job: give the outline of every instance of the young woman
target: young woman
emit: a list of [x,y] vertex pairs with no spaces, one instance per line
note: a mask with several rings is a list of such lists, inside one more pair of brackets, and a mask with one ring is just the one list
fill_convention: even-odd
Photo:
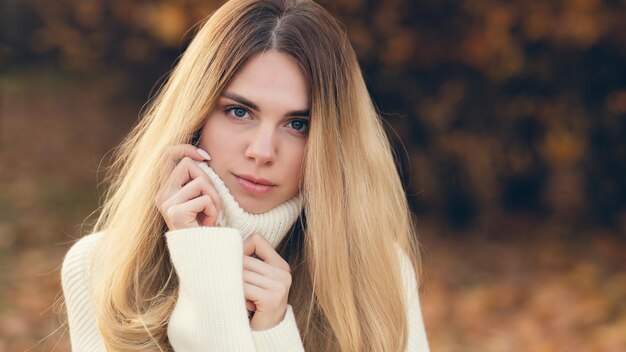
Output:
[[206,20],[144,116],[117,151],[109,176],[110,184],[101,213],[92,234],[82,238],[68,251],[61,269],[72,347],[78,351],[423,351],[429,350],[419,304],[419,258],[411,216],[386,135],[367,91],[355,54],[341,25],[318,4],[305,0],[230,0]]

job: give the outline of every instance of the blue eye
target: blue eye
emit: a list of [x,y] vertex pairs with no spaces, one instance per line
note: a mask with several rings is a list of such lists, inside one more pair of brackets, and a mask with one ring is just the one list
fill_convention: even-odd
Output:
[[[237,106],[233,106],[224,110],[224,112],[228,114],[235,119],[241,120],[245,119],[249,119],[251,117],[245,117],[249,112],[245,109]],[[308,132],[309,126],[309,120],[303,119],[295,119],[289,122],[290,127],[294,129],[296,132],[304,134],[304,133]]]
[[307,120],[294,120],[290,122],[292,126],[296,131],[301,132],[306,132],[308,131],[309,123]]
[[249,113],[245,109],[238,107],[232,107],[227,109],[226,108],[225,112],[234,112],[231,115],[238,119],[240,119],[244,118],[245,114]]

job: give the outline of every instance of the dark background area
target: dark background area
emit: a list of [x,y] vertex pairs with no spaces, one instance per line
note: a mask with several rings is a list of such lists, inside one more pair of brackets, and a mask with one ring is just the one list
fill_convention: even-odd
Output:
[[[345,24],[374,100],[387,127],[424,247],[425,278],[422,305],[432,350],[440,351],[621,351],[626,349],[626,94],[626,1],[573,0],[569,1],[336,0],[319,2]],[[52,304],[59,293],[59,267],[64,254],[74,239],[86,234],[104,186],[100,185],[110,152],[137,121],[143,105],[171,70],[193,36],[195,24],[221,5],[222,1],[28,0],[1,0],[0,11],[0,351],[33,350],[69,350],[68,334],[56,312],[64,307]]]

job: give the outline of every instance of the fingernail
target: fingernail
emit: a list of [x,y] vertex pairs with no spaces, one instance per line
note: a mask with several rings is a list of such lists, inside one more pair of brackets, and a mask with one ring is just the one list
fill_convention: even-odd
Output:
[[203,149],[197,148],[197,150],[198,154],[206,160],[211,160],[211,158],[209,154],[205,151]]
[[222,211],[220,211],[217,218],[216,223],[216,224],[221,225],[222,219],[223,221],[223,216]]

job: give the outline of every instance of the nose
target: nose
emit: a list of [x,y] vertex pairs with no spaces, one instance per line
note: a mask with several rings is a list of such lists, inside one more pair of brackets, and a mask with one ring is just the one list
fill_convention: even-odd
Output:
[[276,158],[276,147],[275,134],[273,128],[270,126],[260,126],[259,128],[254,130],[251,134],[248,146],[247,147],[245,153],[246,158],[253,160],[259,167],[273,163]]

